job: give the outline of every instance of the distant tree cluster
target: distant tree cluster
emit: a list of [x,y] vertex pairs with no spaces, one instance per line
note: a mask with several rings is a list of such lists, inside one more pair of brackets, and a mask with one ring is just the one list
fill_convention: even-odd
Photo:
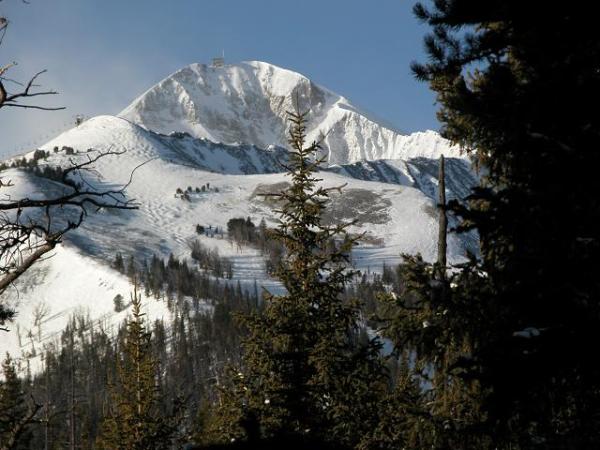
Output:
[[191,253],[195,256],[202,271],[188,265],[185,260],[181,261],[171,254],[166,262],[154,254],[150,260],[138,263],[133,256],[123,258],[120,252],[116,254],[113,264],[114,268],[127,276],[133,282],[141,283],[147,295],[152,295],[156,298],[166,297],[169,308],[173,309],[177,303],[186,298],[191,298],[195,306],[204,301],[212,302],[223,296],[229,296],[230,291],[235,290],[249,303],[255,304],[259,295],[256,285],[252,288],[252,293],[243,290],[238,280],[236,287],[232,287],[231,280],[233,276],[233,266],[230,260],[221,256],[214,250],[209,250],[196,241],[191,246]]
[[268,229],[264,217],[257,226],[253,223],[250,217],[245,218],[232,218],[227,223],[228,238],[239,246],[248,245],[259,249],[266,258],[266,270],[268,274],[273,274],[280,263],[285,252],[285,248],[282,243],[273,238],[273,230]]
[[228,238],[240,244],[249,244],[256,243],[261,237],[257,231],[255,224],[251,220],[249,216],[245,219],[241,218],[232,218],[227,223],[227,228]]
[[225,277],[230,280],[233,276],[233,263],[227,258],[220,256],[217,249],[209,249],[202,245],[198,240],[194,240],[191,245],[191,257],[196,263],[197,261],[199,267],[206,272],[209,273],[218,278]]
[[223,236],[223,230],[221,227],[217,226],[210,225],[206,226],[198,224],[197,224],[195,228],[196,233],[199,235],[204,235],[208,237],[214,237],[216,236],[222,238]]
[[[63,184],[65,180],[65,171],[67,170],[60,166],[53,166],[46,164],[39,166],[39,160],[45,160],[49,155],[49,151],[36,150],[31,159],[27,160],[25,157],[15,160],[10,165],[4,162],[0,164],[0,172],[9,168],[19,168],[24,169],[33,173],[37,176],[49,179]],[[71,182],[79,189],[83,188],[83,183],[69,180]]]
[[12,163],[8,164],[5,162],[0,163],[0,172],[9,168],[33,168],[37,166],[39,161],[47,159],[50,155],[50,152],[37,149],[39,150],[35,150],[30,160],[23,156],[22,158],[14,160]]
[[[200,187],[191,188],[193,186],[188,186],[185,190],[179,187],[176,190],[175,197],[177,197],[187,201],[191,201],[191,194],[199,194],[211,191],[210,182],[209,184],[208,182]],[[219,192],[219,189],[217,187],[213,187],[212,190],[214,192]]]
[[125,309],[125,304],[123,296],[121,294],[117,294],[113,299],[114,310],[117,314]]

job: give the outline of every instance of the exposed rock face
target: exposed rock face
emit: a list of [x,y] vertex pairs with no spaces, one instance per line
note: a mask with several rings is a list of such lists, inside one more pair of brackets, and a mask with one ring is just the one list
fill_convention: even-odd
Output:
[[436,132],[428,131],[404,135],[390,127],[382,125],[354,106],[345,98],[317,85],[303,75],[262,62],[247,62],[221,67],[193,64],[182,69],[155,85],[121,112],[120,116],[153,131],[168,134],[172,132],[186,132],[195,137],[228,144],[243,143],[265,148],[271,145],[287,147],[287,112],[295,109],[296,99],[300,110],[310,112],[307,130],[308,140],[321,140],[329,164],[345,164],[363,160],[390,159],[407,159],[416,157],[437,158],[442,153],[448,157],[460,157],[458,148],[451,145]]

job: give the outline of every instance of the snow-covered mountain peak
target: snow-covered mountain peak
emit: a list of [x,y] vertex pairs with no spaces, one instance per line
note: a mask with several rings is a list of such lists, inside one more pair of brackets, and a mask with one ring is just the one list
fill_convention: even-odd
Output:
[[229,144],[241,142],[265,148],[271,145],[286,146],[289,127],[287,112],[294,109],[294,101],[298,99],[299,109],[310,113],[307,131],[309,140],[321,140],[330,164],[344,164],[364,160],[389,159],[407,159],[413,157],[437,158],[442,152],[447,156],[460,157],[458,149],[432,131],[404,135],[387,125],[383,125],[342,96],[316,84],[301,74],[265,62],[252,61],[218,67],[202,64],[192,64],[176,72],[152,87],[121,112],[120,116],[150,130],[166,134],[173,132],[186,132],[196,137]]
[[[190,258],[190,243],[196,240],[233,262],[233,282],[251,288],[256,282],[275,293],[282,287],[265,273],[266,259],[257,248],[236,245],[220,232],[232,218],[249,218],[256,224],[265,219],[269,227],[277,224],[277,207],[259,194],[280,191],[290,182],[283,169],[287,156],[288,113],[297,94],[301,110],[309,110],[308,139],[322,139],[330,167],[318,173],[324,187],[348,185],[341,193],[332,195],[327,218],[333,222],[359,220],[348,230],[354,234],[364,234],[363,244],[353,250],[353,265],[367,273],[400,261],[400,255],[420,253],[427,260],[434,260],[437,253],[438,221],[436,208],[439,154],[449,155],[446,165],[447,199],[464,198],[477,180],[467,160],[459,158],[458,150],[432,130],[405,135],[362,111],[345,98],[316,84],[303,75],[262,62],[247,62],[217,67],[194,63],[165,78],[137,99],[118,116],[99,116],[88,120],[29,153],[6,162],[4,176],[15,184],[2,190],[13,198],[58,196],[68,188],[47,169],[65,168],[97,156],[99,152],[115,152],[96,161],[91,171],[80,174],[90,186],[105,189],[125,186],[124,195],[140,204],[137,211],[100,211],[87,217],[81,227],[69,233],[53,258],[46,259],[17,281],[18,288],[5,293],[7,303],[19,308],[18,326],[31,336],[32,315],[38,305],[51,305],[51,314],[35,342],[18,340],[15,333],[8,342],[0,342],[0,354],[7,350],[31,358],[44,354],[37,350],[57,339],[72,313],[80,308],[89,309],[90,317],[99,323],[116,325],[126,312],[114,313],[112,300],[117,294],[126,295],[130,288],[127,278],[109,267],[117,252],[141,262],[155,255],[164,260],[172,254],[181,260]],[[448,260],[452,263],[464,261],[464,253],[477,251],[477,238],[474,234],[449,235]],[[165,303],[151,298],[146,305],[149,320],[169,315]],[[198,224],[212,232],[198,234]]]

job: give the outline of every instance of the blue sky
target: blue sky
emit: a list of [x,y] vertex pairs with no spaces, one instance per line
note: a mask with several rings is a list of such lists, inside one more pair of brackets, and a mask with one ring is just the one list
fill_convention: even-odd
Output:
[[414,80],[409,67],[411,61],[424,59],[422,40],[428,29],[414,18],[411,11],[414,2],[406,0],[319,0],[161,0],[30,0],[29,6],[17,0],[0,1],[0,16],[6,16],[11,22],[0,50],[0,66],[13,60],[20,64],[9,75],[20,80],[38,70],[49,69],[43,80],[44,87],[60,90],[60,95],[43,102],[68,107],[64,112],[50,113],[2,109],[0,113],[0,155],[19,153],[48,140],[71,123],[78,112],[87,116],[117,113],[153,84],[181,67],[194,62],[208,62],[224,50],[227,62],[261,60],[300,72],[319,84],[347,97],[357,105],[386,120],[404,132],[438,128],[433,95],[426,85]]

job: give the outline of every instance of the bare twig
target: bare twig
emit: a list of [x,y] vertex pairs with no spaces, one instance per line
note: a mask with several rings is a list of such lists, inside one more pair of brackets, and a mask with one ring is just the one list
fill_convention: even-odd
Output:
[[[93,187],[81,174],[94,171],[93,164],[102,158],[113,155],[120,155],[125,152],[107,151],[100,152],[94,157],[88,156],[86,161],[78,163],[71,161],[71,166],[63,171],[62,181],[71,191],[55,197],[44,199],[31,199],[27,197],[15,201],[8,197],[0,202],[0,294],[17,279],[46,254],[55,248],[65,234],[81,225],[88,214],[88,207],[92,207],[96,210],[103,209],[116,209],[127,210],[138,209],[138,205],[134,200],[126,198],[125,191],[132,181],[135,171],[150,161],[145,161],[134,168],[125,184],[112,189],[100,190]],[[63,215],[66,207],[80,211],[76,220],[68,220],[62,225],[55,225],[53,218],[58,214]],[[44,212],[44,220],[31,218],[31,216],[23,213],[28,210]],[[75,183],[72,178],[76,173],[84,183]],[[6,183],[0,182],[0,187],[13,184],[10,181]]]
[[35,401],[31,395],[31,403],[27,411],[23,417],[15,423],[11,430],[9,430],[4,441],[0,445],[0,450],[7,450],[15,448],[15,445],[20,435],[24,432],[26,427],[31,424],[36,422],[35,417],[42,406]]
[[[20,92],[9,94],[6,90],[2,81],[2,78],[0,78],[0,108],[5,107],[16,107],[20,108],[44,110],[52,111],[66,109],[63,107],[46,107],[37,105],[23,104],[18,102],[22,99],[42,96],[55,95],[58,93],[52,90],[42,91],[32,91],[32,88],[39,87],[34,83],[39,76],[46,72],[46,70],[42,70],[34,75],[25,86],[25,89]],[[0,77],[3,76],[16,63],[13,63],[0,68]]]

